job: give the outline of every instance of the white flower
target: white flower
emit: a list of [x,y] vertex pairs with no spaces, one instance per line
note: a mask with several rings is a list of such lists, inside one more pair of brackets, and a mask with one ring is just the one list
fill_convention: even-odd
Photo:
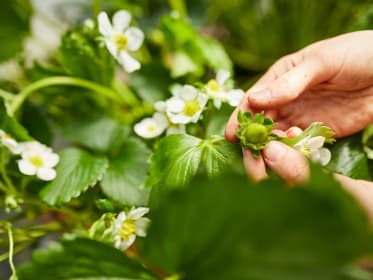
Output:
[[196,88],[192,86],[188,85],[183,85],[185,86],[175,87],[173,91],[174,96],[167,100],[165,104],[165,110],[167,115],[171,122],[175,124],[179,124],[196,123],[199,119],[202,112],[208,100],[208,96],[201,92]]
[[316,136],[314,137],[307,137],[301,140],[296,144],[295,143],[294,148],[298,150],[307,157],[311,159],[314,163],[315,162],[319,163],[324,166],[328,164],[331,158],[331,153],[328,149],[323,147],[325,141],[325,137],[321,136]]
[[20,65],[15,59],[11,59],[0,64],[0,81],[17,81],[21,79],[24,75],[23,69]]
[[135,133],[139,136],[147,139],[152,138],[154,138],[160,135],[164,132],[168,125],[168,122],[164,114],[160,113],[156,113],[150,118],[146,118],[139,122],[139,123],[135,124],[134,129]]
[[166,129],[166,133],[167,135],[176,134],[185,134],[186,132],[186,128],[184,124],[173,123],[167,115],[166,110],[166,102],[163,101],[159,101],[154,104],[154,106],[155,108],[158,113],[162,113],[166,119],[168,124],[168,125]]
[[12,136],[8,134],[4,131],[0,129],[0,136],[1,144],[8,148],[13,154],[20,154],[21,152],[22,147],[20,145]]
[[98,25],[99,31],[104,37],[105,43],[110,53],[114,56],[127,72],[132,72],[138,70],[141,66],[139,62],[131,56],[128,51],[135,51],[139,49],[143,42],[144,38],[144,34],[139,28],[135,27],[128,27],[131,20],[131,14],[124,10],[122,10],[115,13],[113,17],[113,24],[111,24],[109,18],[105,12],[101,12],[98,16]]
[[114,223],[114,228],[113,230],[115,245],[116,248],[124,250],[130,247],[134,243],[136,236],[145,237],[147,228],[150,222],[148,218],[142,217],[149,212],[149,208],[143,207],[139,207],[137,208],[132,208],[128,213],[124,212],[120,212],[117,217]]
[[50,148],[36,141],[32,141],[28,142],[20,143],[22,147],[21,159],[17,161],[20,172],[26,175],[36,175],[40,179],[46,181],[53,180],[56,176],[56,172],[54,168],[57,164],[59,160],[59,156],[53,152]]
[[215,107],[219,109],[221,106],[222,102],[226,102],[234,107],[238,106],[241,100],[244,96],[244,92],[239,89],[228,89],[226,83],[230,77],[230,73],[226,70],[219,70],[217,74],[215,79],[211,79],[205,86],[205,91],[213,101]]

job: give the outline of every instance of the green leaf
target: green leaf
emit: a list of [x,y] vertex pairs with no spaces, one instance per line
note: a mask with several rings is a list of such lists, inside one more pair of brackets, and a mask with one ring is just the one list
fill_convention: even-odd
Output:
[[131,73],[129,82],[132,87],[136,89],[136,91],[143,100],[149,102],[154,102],[166,99],[168,95],[170,83],[172,85],[172,81],[168,72],[159,62],[153,62],[151,63],[142,65],[140,70],[135,72]]
[[173,55],[171,69],[171,75],[173,78],[177,78],[183,76],[187,74],[192,73],[198,76],[202,75],[203,73],[203,67],[199,64],[196,63],[189,54],[183,51],[176,51]]
[[32,140],[32,138],[29,134],[27,130],[14,118],[9,116],[6,112],[6,111],[3,105],[1,103],[0,108],[0,128],[10,135],[15,139],[19,141],[28,141]]
[[373,125],[369,125],[364,131],[362,135],[362,142],[364,146],[364,151],[365,151],[367,156],[369,159],[373,159]]
[[0,61],[6,60],[14,56],[22,50],[23,46],[23,42],[25,38],[29,33],[29,23],[32,12],[30,1],[26,0],[14,0],[10,1],[1,1],[0,6],[0,43],[1,41],[0,50]]
[[129,127],[119,123],[112,119],[105,117],[99,116],[95,118],[77,121],[63,127],[62,132],[63,136],[67,139],[75,143],[91,149],[95,151],[102,152],[106,153],[116,148],[121,145],[129,133]]
[[369,172],[369,163],[363,148],[361,141],[361,134],[356,134],[356,135],[346,138],[338,140],[331,148],[332,158],[330,162],[327,167],[334,172],[340,173],[347,176],[358,179],[373,180]]
[[33,254],[31,263],[21,266],[17,271],[19,280],[35,280],[33,279],[48,280],[52,279],[59,280],[75,280],[79,279],[92,280],[108,279],[125,280],[153,280],[160,279],[144,268],[142,264],[130,258],[122,252],[112,247],[96,241],[87,239],[80,238],[72,241],[64,241],[60,244],[53,243],[46,249],[37,251]]
[[104,85],[110,85],[114,76],[115,64],[114,59],[103,44],[100,44],[97,38],[99,35],[96,29],[85,26],[77,27],[66,32],[62,38],[62,44],[60,48],[60,56],[63,64],[69,73],[75,76],[91,80]]
[[161,199],[159,206],[150,212],[151,225],[147,237],[138,243],[140,254],[151,265],[170,275],[184,279],[202,280],[251,279],[275,280],[350,279],[345,272],[354,260],[373,251],[373,236],[367,217],[355,200],[346,193],[332,177],[318,169],[313,175],[315,179],[305,187],[288,189],[282,182],[275,180],[268,180],[258,185],[254,185],[247,180],[246,176],[230,175],[226,174],[215,179],[196,178],[185,188],[173,191]]
[[231,72],[233,68],[233,65],[227,53],[221,43],[211,38],[206,38],[200,37],[196,42],[198,45],[206,62],[206,64],[216,71],[223,69],[227,70]]
[[236,158],[236,153],[233,145],[226,142],[222,136],[213,136],[207,140],[203,140],[193,136],[180,134],[178,135],[170,135],[162,139],[159,143],[151,158],[150,173],[147,185],[153,186],[157,188],[173,188],[185,185],[192,177],[196,175],[200,168],[204,170],[209,176],[214,176],[222,172],[231,165]]
[[59,152],[60,160],[56,168],[57,177],[43,188],[40,193],[41,199],[51,205],[60,205],[69,201],[73,198],[78,197],[81,193],[85,191],[90,187],[95,185],[102,177],[108,166],[108,160],[104,157],[94,156],[85,151],[75,148],[69,148]]
[[101,187],[103,191],[108,197],[125,205],[133,206],[136,205],[143,205],[147,203],[148,197],[150,190],[149,188],[144,189],[144,184],[147,177],[148,165],[148,161],[150,154],[150,152],[144,143],[134,138],[132,138],[125,142],[121,149],[119,154],[114,160],[110,162],[110,165],[101,183]]

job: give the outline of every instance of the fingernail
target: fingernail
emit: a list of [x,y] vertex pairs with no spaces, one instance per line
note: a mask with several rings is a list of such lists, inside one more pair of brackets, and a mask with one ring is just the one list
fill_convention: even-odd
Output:
[[263,152],[264,157],[266,158],[270,161],[275,162],[279,161],[283,158],[286,153],[286,148],[283,147],[281,143],[274,141],[267,143],[267,147]]
[[271,100],[270,99],[272,98],[272,94],[271,93],[268,89],[265,89],[263,90],[249,93],[248,97],[259,101]]

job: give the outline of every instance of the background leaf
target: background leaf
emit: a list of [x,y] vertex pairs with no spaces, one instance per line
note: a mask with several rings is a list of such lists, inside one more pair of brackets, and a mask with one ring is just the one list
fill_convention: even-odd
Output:
[[151,225],[146,239],[139,240],[140,254],[152,265],[169,275],[179,275],[184,279],[202,280],[251,279],[275,280],[332,279],[351,279],[346,272],[352,261],[373,251],[373,236],[366,215],[353,198],[348,195],[331,177],[318,169],[311,178],[318,178],[302,188],[285,189],[281,181],[266,181],[258,185],[247,182],[247,177],[235,174],[222,176],[212,179],[196,178],[186,188],[175,190],[161,199],[158,207],[150,212]]
[[158,279],[144,268],[140,263],[130,258],[122,252],[112,247],[96,241],[87,239],[80,238],[72,241],[64,241],[60,244],[51,244],[47,249],[36,251],[33,255],[31,263],[23,266],[18,269],[18,276],[20,280],[35,280],[33,279],[48,280],[52,279],[61,280],[85,279],[94,280],[106,279],[127,280],[149,280]]
[[98,116],[95,118],[84,120],[78,120],[71,123],[67,125],[62,128],[62,133],[65,138],[75,143],[91,149],[95,151],[100,152],[107,153],[121,145],[127,137],[129,133],[129,127],[125,125],[121,124],[115,120],[110,118],[101,116]]
[[60,205],[69,201],[73,198],[78,197],[81,193],[85,191],[90,187],[95,185],[102,177],[108,166],[108,160],[104,157],[94,156],[85,151],[75,148],[71,148],[63,150],[59,153],[60,157],[60,161],[56,167],[57,177],[43,188],[40,193],[40,197],[46,202],[51,205]]
[[360,133],[353,136],[343,139],[339,139],[336,143],[331,146],[332,158],[327,168],[333,171],[353,178],[358,179],[372,180],[372,177],[369,171],[369,162],[364,150],[363,146],[361,142],[361,135]]
[[10,1],[1,1],[0,6],[0,43],[1,41],[0,49],[0,61],[6,60],[12,57],[21,51],[23,46],[23,41],[25,37],[29,34],[29,23],[32,12],[32,8],[29,0],[14,0]]
[[134,206],[135,205],[145,205],[147,202],[150,189],[148,188],[144,189],[144,184],[147,177],[148,165],[148,159],[150,155],[149,149],[139,140],[132,138],[125,142],[116,158],[110,162],[110,165],[101,183],[101,188],[106,195],[112,199],[124,205]]

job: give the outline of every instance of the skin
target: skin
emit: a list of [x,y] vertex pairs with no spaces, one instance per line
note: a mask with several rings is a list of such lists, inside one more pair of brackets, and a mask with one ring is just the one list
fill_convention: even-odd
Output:
[[[225,134],[228,141],[237,142],[235,131],[238,126],[237,115],[238,111],[250,111],[254,113],[264,111],[266,115],[271,117],[277,122],[276,133],[290,137],[297,135],[313,122],[320,121],[332,128],[335,133],[336,138],[345,137],[362,130],[373,121],[373,31],[360,31],[342,35],[312,44],[299,51],[284,57],[275,62],[254,86],[248,90],[246,96],[233,113],[226,127]],[[270,168],[290,184],[304,182],[309,177],[309,169],[307,161],[300,153],[282,143],[274,141],[269,143],[259,159],[255,159],[248,150],[243,150],[244,165],[248,175],[258,181],[267,177],[266,169]],[[373,183],[360,180],[356,180],[340,175],[336,175],[336,179],[364,206],[373,220]]]

